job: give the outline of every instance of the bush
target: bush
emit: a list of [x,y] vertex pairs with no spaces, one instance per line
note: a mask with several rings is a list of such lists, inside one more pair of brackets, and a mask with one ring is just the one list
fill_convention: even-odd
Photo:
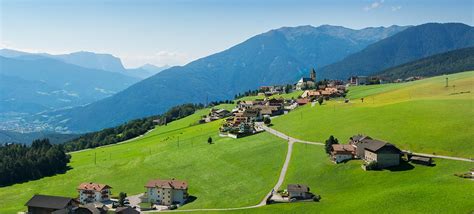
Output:
[[270,117],[265,117],[263,121],[264,123],[264,124],[268,125],[271,124],[271,120]]
[[373,161],[366,164],[366,170],[373,170],[378,169],[378,165],[376,161]]

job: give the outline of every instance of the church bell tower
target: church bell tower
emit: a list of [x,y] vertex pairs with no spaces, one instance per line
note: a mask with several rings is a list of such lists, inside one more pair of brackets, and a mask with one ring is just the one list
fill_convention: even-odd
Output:
[[316,83],[316,73],[313,67],[310,72],[310,77],[314,83],[315,81]]

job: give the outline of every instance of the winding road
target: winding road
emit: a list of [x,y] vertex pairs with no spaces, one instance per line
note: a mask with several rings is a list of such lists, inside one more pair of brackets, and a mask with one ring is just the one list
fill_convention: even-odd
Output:
[[[302,140],[291,137],[283,133],[264,125],[265,124],[261,123],[254,124],[267,132],[283,139],[287,140],[288,144],[288,148],[284,164],[283,165],[277,182],[273,189],[263,198],[261,202],[255,205],[251,206],[240,207],[230,208],[211,208],[205,209],[173,210],[164,210],[160,212],[187,212],[210,211],[223,211],[240,210],[256,208],[260,207],[265,206],[268,198],[276,191],[280,188],[284,181],[292,154],[293,148],[294,143],[310,144],[311,145],[324,146],[324,143],[307,141]],[[425,156],[435,158],[447,159],[452,160],[470,162],[474,162],[474,160],[466,158],[456,157],[437,155],[426,154],[422,153],[413,153],[411,154]],[[408,152],[407,150],[403,152]]]

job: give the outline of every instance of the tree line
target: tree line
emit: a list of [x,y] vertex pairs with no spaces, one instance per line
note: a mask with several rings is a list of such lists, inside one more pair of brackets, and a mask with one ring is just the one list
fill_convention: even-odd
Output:
[[6,144],[0,145],[0,186],[5,186],[21,182],[38,179],[46,176],[50,176],[59,173],[65,172],[68,168],[67,164],[70,162],[70,156],[66,154],[62,146],[63,145],[52,145],[47,138],[40,140],[34,140],[30,147],[23,144]]

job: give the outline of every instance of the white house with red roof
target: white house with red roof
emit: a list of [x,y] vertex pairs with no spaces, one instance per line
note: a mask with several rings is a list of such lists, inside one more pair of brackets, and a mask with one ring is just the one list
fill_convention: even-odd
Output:
[[79,199],[80,203],[84,204],[96,202],[101,202],[110,200],[111,190],[109,190],[113,187],[108,186],[110,185],[94,183],[90,182],[91,183],[81,183],[77,188],[77,189],[79,193]]
[[155,180],[150,180],[145,186],[146,190],[145,194],[142,198],[142,202],[146,202],[153,203],[161,205],[166,205],[166,206],[174,204],[184,204],[188,196],[188,183],[185,181],[176,180],[175,178],[168,180],[163,180],[159,179]]

